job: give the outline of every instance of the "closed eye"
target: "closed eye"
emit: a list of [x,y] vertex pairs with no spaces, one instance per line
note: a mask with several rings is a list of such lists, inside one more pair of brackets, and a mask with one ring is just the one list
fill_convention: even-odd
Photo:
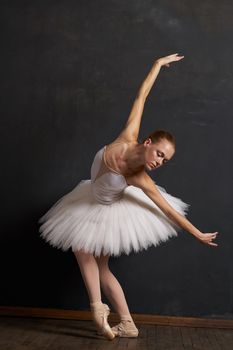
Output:
[[162,153],[161,152],[157,152],[157,155],[160,157],[162,157]]
[[[159,151],[157,151],[157,155],[160,157],[164,157],[164,153]],[[166,163],[168,160],[169,159],[164,158],[163,163]]]

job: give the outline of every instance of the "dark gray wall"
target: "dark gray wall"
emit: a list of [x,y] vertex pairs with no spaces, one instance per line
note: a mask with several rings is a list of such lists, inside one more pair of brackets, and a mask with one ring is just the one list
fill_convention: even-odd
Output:
[[1,1],[1,155],[1,204],[1,275],[0,304],[6,305],[78,309],[89,309],[87,296],[75,258],[70,251],[65,253],[51,247],[39,237],[37,220],[56,200],[69,191],[81,180],[90,178],[90,167],[96,151],[117,136],[125,122],[138,88],[156,58],[178,52],[185,56],[184,60],[162,70],[146,104],[140,136],[144,137],[155,128],[167,128],[177,137],[177,152],[171,163],[152,174],[154,180],[172,194],[191,204],[189,219],[203,232],[220,231],[217,248],[203,245],[187,232],[180,233],[178,237],[141,253],[111,259],[111,267],[122,284],[132,312],[154,314],[233,318],[232,215],[232,115],[232,62],[233,52],[232,1],[168,1],[164,0],[118,1],[48,1]]

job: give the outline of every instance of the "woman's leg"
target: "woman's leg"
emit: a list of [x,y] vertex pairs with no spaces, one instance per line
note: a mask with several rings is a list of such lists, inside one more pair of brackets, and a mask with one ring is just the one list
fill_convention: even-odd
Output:
[[93,255],[93,254],[88,253],[84,252],[81,250],[74,252],[74,254],[76,258],[79,265],[80,270],[86,287],[90,301],[90,303],[99,302],[101,301],[101,293],[100,286],[99,273],[99,269],[96,261]]
[[119,316],[120,318],[120,323],[112,328],[113,333],[118,336],[123,337],[138,337],[138,330],[130,314],[124,293],[120,284],[110,270],[108,264],[109,260],[109,256],[105,256],[101,255],[100,257],[96,258],[97,263],[99,267],[99,272],[101,288],[108,299]]
[[115,335],[111,329],[108,323],[107,319],[109,314],[109,310],[108,306],[102,303],[101,298],[101,294],[99,274],[99,270],[98,265],[93,255],[94,254],[87,253],[81,250],[73,252],[76,258],[87,290],[90,302],[90,306],[93,320],[97,327],[98,332],[103,335],[110,340],[114,339]]
[[108,265],[109,261],[109,257],[107,254],[106,256],[102,255],[101,256],[96,258],[97,263],[99,268],[99,274],[101,287],[104,293],[112,305],[114,309],[120,317],[124,315],[129,315],[131,318],[130,314],[123,290],[120,284],[116,278],[110,270]]

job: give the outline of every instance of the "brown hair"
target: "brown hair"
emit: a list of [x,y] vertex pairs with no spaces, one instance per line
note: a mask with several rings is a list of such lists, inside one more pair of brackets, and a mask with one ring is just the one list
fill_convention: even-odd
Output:
[[175,138],[170,132],[160,129],[153,131],[148,137],[147,137],[143,139],[142,143],[143,143],[149,138],[151,139],[154,144],[161,140],[161,139],[165,139],[171,143],[175,150],[176,146]]

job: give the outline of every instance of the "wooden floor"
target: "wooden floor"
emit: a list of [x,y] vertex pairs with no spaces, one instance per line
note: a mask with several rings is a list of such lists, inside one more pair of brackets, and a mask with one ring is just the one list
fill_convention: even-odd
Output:
[[115,338],[112,342],[96,335],[94,325],[89,321],[60,320],[54,319],[28,318],[16,317],[10,317],[0,316],[0,349],[3,350],[41,350],[54,350],[82,350],[91,349],[95,350],[116,349],[165,350],[181,350],[185,349],[210,350],[229,350],[233,349],[233,330],[229,329],[218,329],[164,326],[141,325],[137,324],[139,330],[139,334],[138,338],[131,339],[127,338]]

